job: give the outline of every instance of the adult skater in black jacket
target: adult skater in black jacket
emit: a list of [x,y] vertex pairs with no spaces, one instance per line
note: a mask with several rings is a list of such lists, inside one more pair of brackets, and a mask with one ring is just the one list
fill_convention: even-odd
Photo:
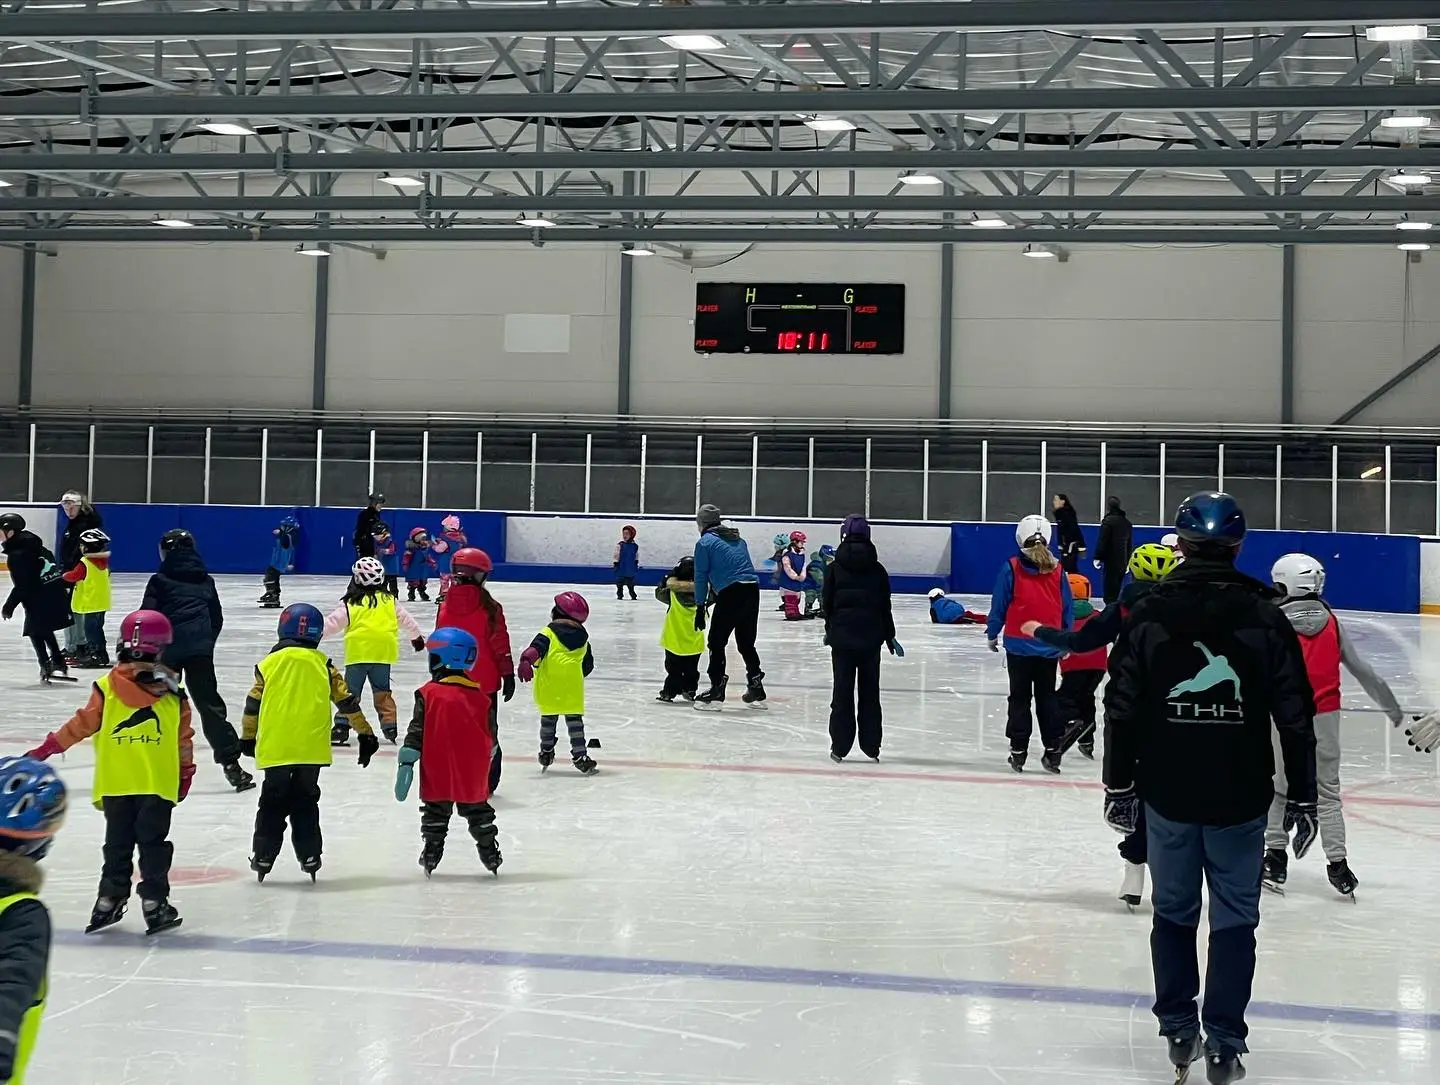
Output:
[[141,608],[158,611],[169,619],[173,628],[173,640],[162,656],[162,662],[184,680],[191,703],[200,716],[202,729],[229,784],[238,792],[254,788],[253,777],[239,765],[240,739],[228,720],[226,704],[219,695],[214,660],[215,646],[223,625],[223,614],[216,587],[197,549],[192,534],[182,528],[166,532],[160,541],[161,566],[147,584]]
[[[1246,531],[1243,513],[1230,495],[1205,491],[1188,497],[1177,512],[1176,527],[1185,561],[1131,608],[1124,634],[1126,650],[1113,659],[1105,699],[1105,818],[1117,831],[1132,832],[1143,802],[1154,910],[1151,944],[1156,991],[1154,1010],[1178,1071],[1202,1056],[1201,1021],[1207,1076],[1212,1085],[1227,1085],[1245,1075],[1238,1056],[1247,1051],[1245,1014],[1253,983],[1266,813],[1273,794],[1272,720],[1279,736],[1289,793],[1284,822],[1297,857],[1305,854],[1317,835],[1314,703],[1298,638],[1267,587],[1235,570],[1234,563]],[[1204,1011],[1195,1011],[1200,987],[1197,959],[1202,874],[1209,887],[1210,929]]]
[[1068,573],[1075,573],[1079,571],[1078,567],[1080,558],[1086,549],[1084,536],[1078,520],[1078,515],[1066,494],[1056,493],[1052,500],[1052,508],[1057,530],[1062,568]]
[[1095,568],[1103,570],[1103,600],[1108,605],[1118,600],[1132,549],[1133,525],[1126,515],[1118,498],[1111,496],[1107,501],[1107,511],[1100,524],[1095,554]]
[[8,622],[19,605],[25,608],[24,635],[29,639],[39,661],[41,681],[48,683],[55,677],[68,679],[68,670],[54,633],[71,625],[68,585],[61,579],[62,570],[39,537],[27,530],[24,518],[15,512],[0,516],[0,533],[13,587],[0,610],[0,615]]
[[360,511],[357,517],[355,532],[352,541],[357,557],[376,557],[374,537],[377,527],[384,523],[380,514],[385,505],[385,495],[381,493],[370,493],[366,507]]

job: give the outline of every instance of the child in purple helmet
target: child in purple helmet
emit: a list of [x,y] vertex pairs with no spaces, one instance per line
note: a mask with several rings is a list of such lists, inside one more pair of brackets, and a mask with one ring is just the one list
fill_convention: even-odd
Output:
[[598,767],[588,755],[584,725],[585,679],[593,669],[593,657],[584,623],[589,617],[588,603],[578,592],[566,591],[555,596],[550,622],[534,639],[521,656],[518,672],[521,682],[533,683],[535,701],[541,715],[541,745],[538,759],[543,771],[553,763],[559,716],[565,716],[573,764],[582,774],[593,775]]

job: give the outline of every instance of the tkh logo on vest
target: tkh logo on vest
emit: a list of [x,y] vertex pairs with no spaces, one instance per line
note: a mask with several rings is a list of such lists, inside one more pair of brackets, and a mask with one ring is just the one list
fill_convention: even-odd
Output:
[[112,738],[116,744],[139,742],[159,744],[162,740],[161,725],[159,718],[152,707],[147,706],[137,711],[115,726]]
[[1194,641],[1192,646],[1204,656],[1193,676],[1177,683],[1168,693],[1169,722],[1182,724],[1209,723],[1231,725],[1244,723],[1244,716],[1240,698],[1240,678],[1224,655],[1213,653],[1202,642]]

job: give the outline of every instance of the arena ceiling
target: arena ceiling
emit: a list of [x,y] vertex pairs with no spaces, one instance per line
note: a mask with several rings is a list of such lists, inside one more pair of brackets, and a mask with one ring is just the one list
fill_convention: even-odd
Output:
[[1413,29],[1435,5],[1414,0],[1018,0],[644,4],[609,2],[492,3],[469,0],[241,0],[231,5],[160,0],[12,0],[0,10],[0,180],[0,244],[76,241],[589,241],[615,243],[916,242],[998,240],[1062,244],[1117,242],[1393,243],[1410,235],[1395,227],[1440,216],[1440,41]]

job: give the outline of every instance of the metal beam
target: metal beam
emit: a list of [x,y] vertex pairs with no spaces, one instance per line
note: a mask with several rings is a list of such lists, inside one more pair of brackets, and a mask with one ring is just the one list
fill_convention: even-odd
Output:
[[[958,6],[925,3],[762,5],[656,5],[618,8],[570,6],[559,19],[549,6],[456,7],[450,9],[168,12],[118,12],[101,8],[66,15],[40,11],[7,12],[0,22],[0,40],[23,43],[53,39],[153,42],[158,39],[219,40],[425,39],[500,36],[553,37],[687,33],[960,30],[995,30],[1112,27],[1234,27],[1353,26],[1358,18],[1355,0],[1210,0],[1199,7],[1191,0],[1029,0],[1019,5],[1005,0],[975,0]],[[1366,0],[1363,14],[1365,22],[1422,22],[1427,5],[1417,0]]]
[[331,258],[312,258],[315,264],[314,315],[312,369],[312,409],[320,411],[325,409],[328,371],[328,333],[330,270]]
[[1440,344],[1437,344],[1338,417],[1333,424],[1337,426],[1348,424],[1367,409],[1424,368],[1440,356]]
[[[108,119],[196,118],[311,118],[356,119],[447,117],[734,116],[773,116],[778,110],[791,114],[1027,113],[1124,112],[1128,113],[1291,112],[1310,110],[1366,111],[1427,108],[1435,104],[1435,90],[1422,84],[1328,85],[1212,87],[1177,86],[1083,89],[1059,87],[953,90],[909,89],[751,90],[433,94],[289,94],[241,95],[98,94],[7,97],[2,107],[14,118],[91,122]],[[862,9],[887,5],[855,5]]]
[[20,315],[17,396],[17,406],[26,407],[32,403],[36,299],[37,251],[33,245],[26,245],[22,252],[21,309]]
[[952,417],[954,276],[955,265],[953,242],[944,242],[940,247],[939,346],[937,418],[948,419]]
[[1295,343],[1296,251],[1294,245],[1285,245],[1282,250],[1281,375],[1281,423],[1288,424],[1294,423],[1295,389]]

